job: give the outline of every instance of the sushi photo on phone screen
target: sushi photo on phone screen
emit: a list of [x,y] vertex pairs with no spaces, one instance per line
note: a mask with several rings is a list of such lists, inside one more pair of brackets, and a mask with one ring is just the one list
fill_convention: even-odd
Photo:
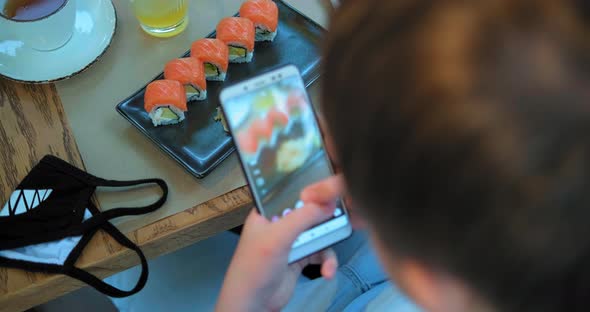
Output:
[[228,118],[234,118],[230,122],[234,127],[236,141],[240,150],[245,168],[253,179],[253,186],[260,196],[266,214],[275,217],[282,217],[285,211],[292,211],[299,200],[298,196],[304,187],[331,174],[326,154],[322,146],[320,132],[300,77],[293,76],[266,87],[229,100],[227,107],[232,107],[232,113],[228,113]]

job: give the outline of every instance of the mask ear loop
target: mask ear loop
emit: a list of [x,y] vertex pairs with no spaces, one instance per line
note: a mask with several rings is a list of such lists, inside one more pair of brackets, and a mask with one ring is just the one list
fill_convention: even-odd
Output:
[[[88,205],[92,207],[91,211],[99,212],[82,223],[79,229],[84,235],[83,240],[70,255],[64,264],[65,274],[76,279],[80,280],[106,295],[117,298],[130,296],[142,290],[146,283],[148,278],[148,266],[146,257],[138,246],[130,240],[113,225],[108,220],[122,216],[146,214],[154,211],[162,206],[167,199],[168,191],[167,184],[161,179],[147,179],[128,181],[107,180],[95,177],[91,178],[92,186],[122,187],[137,186],[147,184],[156,184],[162,189],[162,196],[155,203],[140,207],[123,207],[111,209],[100,213],[91,200]],[[141,266],[141,274],[135,287],[128,291],[122,290],[106,283],[94,275],[75,266],[75,262],[79,257],[83,249],[98,230],[101,228],[123,246],[136,252],[139,257]]]
[[[155,211],[165,203],[168,193],[168,188],[166,183],[161,179],[147,179],[128,181],[107,180],[95,177],[91,177],[90,181],[93,186],[123,187],[136,186],[147,184],[155,184],[159,186],[162,191],[162,195],[155,203],[140,207],[120,207],[101,212],[97,209],[90,200],[89,206],[93,206],[91,210],[98,213],[83,222],[80,226],[80,232],[85,233],[84,238],[85,240],[83,244],[79,244],[80,248],[76,248],[64,264],[65,268],[65,274],[82,281],[93,287],[100,292],[106,295],[117,298],[130,296],[142,290],[146,283],[148,278],[148,266],[146,257],[138,246],[130,240],[113,225],[108,220],[123,216],[144,214]],[[79,257],[83,249],[91,238],[99,228],[101,228],[123,246],[136,252],[140,260],[141,268],[141,274],[134,288],[128,291],[119,289],[106,283],[94,275],[75,266],[75,262]]]
[[93,181],[95,186],[122,187],[137,186],[147,184],[155,184],[159,186],[162,192],[162,196],[154,203],[140,207],[120,207],[107,210],[99,213],[84,221],[80,226],[81,233],[100,226],[109,220],[123,216],[138,215],[146,214],[154,211],[161,207],[166,201],[168,194],[168,187],[165,181],[161,179],[147,179],[128,181],[123,181],[107,180],[96,178]]
[[166,200],[168,193],[168,187],[165,181],[157,178],[126,181],[110,180],[103,179],[92,175],[54,156],[46,155],[41,161],[64,173],[73,177],[93,187],[105,186],[108,187],[121,187],[138,186],[144,184],[155,184],[159,186],[162,191],[162,195],[159,200],[149,205],[141,207],[123,207],[111,209],[94,216],[83,223],[90,223],[86,227],[91,227],[102,224],[106,220],[129,215],[137,215],[149,213],[154,211],[162,206]]
[[135,286],[130,290],[122,290],[108,284],[92,274],[75,266],[75,263],[83,250],[90,240],[98,230],[97,228],[88,233],[84,236],[83,240],[69,256],[64,265],[64,274],[81,281],[87,284],[102,293],[109,296],[118,298],[130,296],[142,290],[147,282],[149,272],[147,260],[144,254],[139,247],[118,230],[115,226],[106,221],[101,227],[104,231],[116,240],[121,245],[136,252],[140,260],[141,270],[140,276]]
[[146,214],[154,211],[161,207],[167,199],[168,191],[168,187],[165,181],[157,178],[126,181],[110,180],[103,179],[92,175],[54,156],[46,155],[41,161],[66,174],[74,177],[93,187],[90,191],[93,193],[95,188],[100,186],[115,187],[121,187],[138,186],[144,184],[155,184],[159,186],[162,191],[162,195],[159,200],[149,205],[138,207],[121,207],[108,210],[95,215],[69,230],[71,235],[81,235],[93,229],[102,225],[107,221],[114,218],[131,215],[137,215]]

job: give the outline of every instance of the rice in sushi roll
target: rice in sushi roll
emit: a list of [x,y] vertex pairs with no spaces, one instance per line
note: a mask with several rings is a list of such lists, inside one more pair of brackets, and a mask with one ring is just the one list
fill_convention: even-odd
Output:
[[203,63],[194,58],[181,58],[170,61],[166,64],[164,70],[164,79],[175,80],[181,83],[184,87],[188,101],[197,100],[205,100],[207,96],[207,87]]
[[216,30],[217,34],[217,38],[227,44],[229,49],[229,61],[232,63],[246,63],[251,61],[253,57],[255,38],[255,28],[253,23],[248,19],[240,17],[228,17],[222,19],[217,26]]
[[204,38],[206,39],[201,39],[194,42],[191,47],[191,57],[196,58],[204,64],[205,75],[207,80],[214,81],[225,81],[229,63],[229,50],[227,44],[218,39]]
[[278,15],[279,13],[277,5],[271,0],[248,0],[242,4],[239,11],[239,15],[252,21],[255,26],[255,41],[273,41],[276,36],[278,28]]
[[173,80],[157,80],[152,82],[147,86],[144,97],[144,109],[148,112],[154,126],[177,124],[186,119],[184,114],[187,110],[187,105],[185,89],[180,82]]

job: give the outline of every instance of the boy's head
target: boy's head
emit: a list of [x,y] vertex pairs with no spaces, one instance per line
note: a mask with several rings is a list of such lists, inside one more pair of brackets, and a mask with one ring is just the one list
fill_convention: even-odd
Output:
[[417,301],[430,310],[489,308],[504,311],[583,311],[590,303],[590,228],[590,41],[579,11],[561,1],[506,0],[502,1],[433,1],[347,0],[333,18],[324,54],[323,111],[351,194],[359,211],[365,216],[388,269]]

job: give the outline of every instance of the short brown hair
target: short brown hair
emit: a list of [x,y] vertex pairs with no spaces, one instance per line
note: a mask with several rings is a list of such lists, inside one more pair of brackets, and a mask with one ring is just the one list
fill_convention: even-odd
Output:
[[590,304],[590,245],[590,50],[586,41],[588,33],[573,5],[565,1],[548,0],[462,1],[348,0],[333,16],[325,48],[322,109],[352,196],[387,248],[454,274],[503,311],[585,311]]

